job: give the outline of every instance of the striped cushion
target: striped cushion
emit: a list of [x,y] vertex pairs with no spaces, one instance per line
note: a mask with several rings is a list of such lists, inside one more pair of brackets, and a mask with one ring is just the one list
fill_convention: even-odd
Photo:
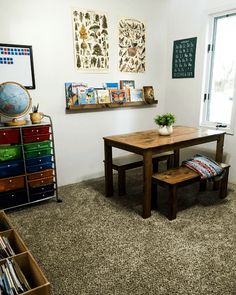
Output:
[[183,161],[182,165],[186,166],[191,169],[195,171],[199,174],[202,179],[208,179],[213,178],[213,177],[222,175],[223,171],[224,171],[220,165],[218,163],[211,159],[205,156],[199,154],[195,154],[193,158],[185,161]]

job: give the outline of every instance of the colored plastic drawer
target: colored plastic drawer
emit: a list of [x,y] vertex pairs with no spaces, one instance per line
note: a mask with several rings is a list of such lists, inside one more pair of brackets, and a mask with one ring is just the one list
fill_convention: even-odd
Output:
[[14,160],[16,161],[12,161],[2,162],[0,165],[0,177],[6,177],[18,175],[24,173],[24,168],[23,161],[21,160]]
[[54,190],[54,183],[51,184],[47,185],[46,185],[35,187],[29,187],[29,190],[31,194],[39,193],[43,192],[50,191]]
[[46,177],[50,177],[53,176],[53,169],[49,169],[39,172],[28,174],[28,180],[32,180]]
[[52,184],[41,186],[36,187],[32,188],[31,187],[29,188],[30,194],[42,193],[45,192],[54,190],[54,183]]
[[38,126],[23,128],[23,136],[28,136],[42,134],[48,134],[49,132],[49,125],[45,125],[43,126]]
[[20,158],[21,156],[21,147],[16,145],[14,146],[0,146],[0,162],[3,161],[15,160]]
[[24,188],[24,176],[22,175],[19,176],[6,178],[0,179],[0,192],[2,192],[12,190],[23,188]]
[[37,201],[50,197],[54,195],[54,190],[52,190],[50,191],[43,192],[41,193],[31,194],[30,197],[30,201],[32,202]]
[[27,171],[28,173],[32,173],[48,169],[52,168],[52,162],[47,162],[49,163],[44,163],[39,165],[27,166]]
[[25,157],[26,159],[38,157],[42,156],[51,155],[51,148],[46,148],[48,149],[42,149],[33,151],[29,151],[25,152]]
[[3,129],[1,130],[0,131],[0,144],[17,144],[19,141],[19,130],[17,129]]
[[24,143],[29,143],[42,141],[49,140],[50,136],[49,132],[48,134],[41,134],[29,136],[23,136],[23,139]]
[[53,182],[53,176],[49,177],[47,177],[39,179],[32,180],[28,181],[29,187],[36,187],[44,185],[52,184]]
[[0,194],[0,207],[1,209],[11,207],[17,206],[28,202],[27,194],[26,190],[22,189],[20,190],[12,190],[7,192],[1,193]]
[[27,159],[26,160],[26,165],[29,166],[41,164],[43,164],[47,162],[51,162],[52,160],[52,156],[50,155],[48,156],[38,157]]
[[36,142],[32,143],[24,144],[24,150],[27,151],[33,151],[41,149],[46,149],[51,147],[51,141],[49,140],[45,140],[47,141]]

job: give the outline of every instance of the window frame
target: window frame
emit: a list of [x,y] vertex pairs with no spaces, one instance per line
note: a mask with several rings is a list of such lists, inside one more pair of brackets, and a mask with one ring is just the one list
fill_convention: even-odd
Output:
[[233,103],[231,111],[231,118],[230,123],[222,127],[222,122],[212,122],[207,119],[207,114],[209,111],[210,99],[210,89],[212,85],[213,68],[214,64],[214,59],[215,51],[211,49],[214,48],[216,39],[217,27],[217,20],[221,18],[227,17],[227,16],[236,14],[236,9],[229,9],[231,10],[219,12],[209,15],[208,30],[207,46],[206,63],[205,61],[206,68],[205,73],[205,77],[203,81],[203,95],[201,112],[200,121],[200,126],[205,127],[222,130],[226,131],[227,135],[228,134],[234,135],[235,121],[235,116],[232,115],[236,113],[236,74],[235,78],[234,89],[235,89],[233,97]]

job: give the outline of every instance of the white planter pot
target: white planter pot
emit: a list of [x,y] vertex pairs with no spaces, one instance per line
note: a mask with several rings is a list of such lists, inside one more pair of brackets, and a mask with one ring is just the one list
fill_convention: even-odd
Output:
[[160,135],[171,135],[169,134],[173,133],[173,127],[172,125],[170,126],[158,126],[158,131]]

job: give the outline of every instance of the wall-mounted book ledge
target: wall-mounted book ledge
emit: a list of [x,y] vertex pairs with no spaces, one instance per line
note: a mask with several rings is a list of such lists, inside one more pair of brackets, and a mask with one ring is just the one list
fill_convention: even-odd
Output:
[[153,100],[153,102],[149,103],[148,103],[144,101],[131,102],[117,103],[112,103],[94,104],[83,104],[75,106],[69,106],[66,108],[66,112],[68,112],[73,111],[71,112],[78,111],[89,110],[93,111],[109,109],[127,107],[144,107],[156,105],[158,102],[158,100]]

